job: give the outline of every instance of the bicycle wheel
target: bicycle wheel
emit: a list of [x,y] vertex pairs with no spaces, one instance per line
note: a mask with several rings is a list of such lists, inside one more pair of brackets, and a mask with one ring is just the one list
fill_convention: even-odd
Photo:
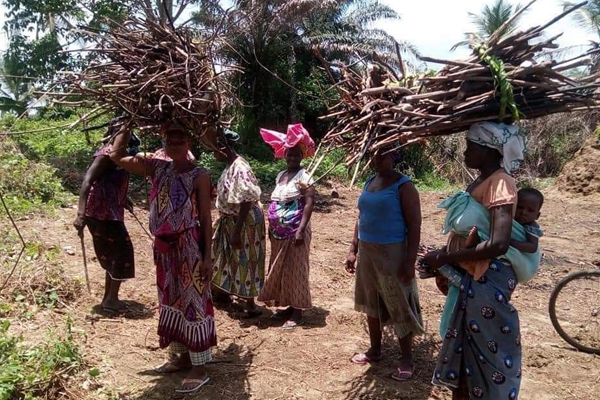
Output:
[[577,272],[567,276],[558,283],[551,295],[549,305],[549,312],[552,323],[558,334],[567,342],[579,350],[590,353],[600,354],[600,270],[598,271],[585,271]]

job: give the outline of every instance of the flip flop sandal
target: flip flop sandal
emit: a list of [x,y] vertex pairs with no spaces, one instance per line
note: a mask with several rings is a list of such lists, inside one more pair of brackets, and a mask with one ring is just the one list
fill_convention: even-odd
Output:
[[[186,393],[186,394],[198,392],[205,384],[209,382],[210,378],[210,377],[207,376],[204,380],[196,379],[184,379],[180,387],[181,388],[174,390],[178,393]],[[192,388],[188,389],[183,389],[183,387],[187,384],[192,384],[196,385]]]
[[288,320],[282,325],[281,329],[286,330],[292,330],[298,327],[299,326],[304,324],[304,321],[296,321]]
[[404,382],[408,381],[412,379],[414,373],[410,371],[405,371],[398,367],[396,372],[394,372],[391,376],[392,379],[399,382]]
[[377,362],[381,360],[382,358],[381,356],[377,357],[370,357],[365,353],[355,353],[351,359],[350,360],[353,364],[360,365],[365,365],[373,362]]

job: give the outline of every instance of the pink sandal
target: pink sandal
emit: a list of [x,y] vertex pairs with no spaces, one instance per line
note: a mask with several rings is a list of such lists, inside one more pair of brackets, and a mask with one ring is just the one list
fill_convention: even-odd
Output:
[[394,372],[391,376],[391,378],[399,382],[405,382],[410,380],[413,376],[414,372],[402,370],[399,366],[396,372]]

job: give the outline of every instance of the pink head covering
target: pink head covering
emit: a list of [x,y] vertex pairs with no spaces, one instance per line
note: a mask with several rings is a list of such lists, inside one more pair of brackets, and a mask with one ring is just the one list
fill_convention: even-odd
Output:
[[275,158],[284,158],[286,150],[299,145],[302,150],[304,158],[305,157],[314,155],[315,149],[314,142],[310,136],[309,132],[300,124],[291,124],[293,125],[288,125],[287,134],[261,128],[260,133],[264,141],[274,149],[275,154]]

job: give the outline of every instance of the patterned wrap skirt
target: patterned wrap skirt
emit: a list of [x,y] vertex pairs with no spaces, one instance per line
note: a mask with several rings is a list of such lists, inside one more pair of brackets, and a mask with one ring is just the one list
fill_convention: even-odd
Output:
[[514,400],[518,398],[521,378],[522,352],[518,312],[510,302],[511,296],[517,285],[517,279],[513,268],[507,261],[491,260],[488,271],[476,282],[470,274],[465,274],[460,285],[459,296],[447,330],[434,374],[433,383],[455,389],[459,387],[459,380],[465,380],[471,399],[500,400]]
[[156,236],[154,246],[154,259],[156,267],[159,305],[159,325],[158,330],[161,348],[165,348],[172,342],[177,342],[183,345],[192,352],[204,352],[217,344],[217,340],[213,306],[210,288],[210,283],[201,281],[202,256],[199,247],[199,230],[195,227],[176,234],[161,236]]
[[135,277],[134,250],[130,237],[123,221],[111,221],[99,220],[88,216],[86,219],[86,224],[92,236],[95,253],[102,268],[110,275],[111,279],[119,281],[131,279]]
[[265,281],[266,239],[264,214],[260,205],[254,205],[249,212],[241,232],[242,249],[234,249],[231,244],[231,238],[237,221],[235,216],[221,214],[214,225],[214,229],[212,251],[214,274],[212,283],[226,292],[240,297],[251,298],[258,296],[262,289]]
[[269,271],[263,290],[257,300],[277,306],[290,306],[297,309],[308,309],[312,308],[309,277],[310,267],[309,259],[311,240],[311,231],[310,224],[306,227],[303,244],[297,245],[293,243],[294,238],[284,240],[275,239],[271,234],[270,240],[271,244]]
[[393,325],[395,333],[400,339],[410,334],[418,335],[424,333],[417,283],[415,278],[408,283],[401,282],[398,277],[398,272],[406,253],[406,243],[383,244],[376,244],[359,241],[358,263],[356,274],[355,299],[355,310],[365,313],[370,317],[380,319],[382,330],[385,325]]

